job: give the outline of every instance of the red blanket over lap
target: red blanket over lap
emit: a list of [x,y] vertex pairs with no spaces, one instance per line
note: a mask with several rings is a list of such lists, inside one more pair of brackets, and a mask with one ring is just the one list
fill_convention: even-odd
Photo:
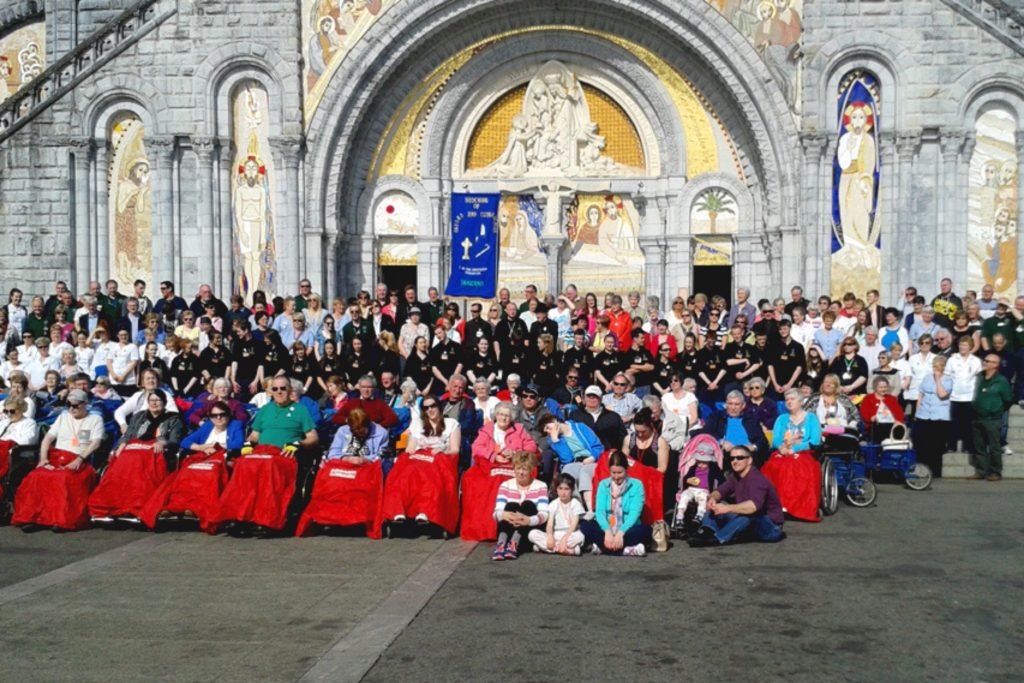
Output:
[[385,483],[383,513],[385,519],[392,519],[401,514],[410,519],[423,512],[432,523],[439,525],[450,533],[454,533],[458,523],[459,512],[457,455],[435,454],[431,452],[421,451],[413,454],[404,453],[399,456]]
[[159,514],[164,510],[179,514],[189,510],[197,516],[200,528],[208,533],[215,533],[217,526],[213,519],[218,510],[220,497],[229,480],[223,449],[210,455],[199,453],[192,454],[183,461],[177,470],[164,480],[143,507],[139,515],[140,520],[152,529],[155,525]]
[[776,451],[761,468],[761,472],[773,483],[785,512],[798,519],[814,522],[821,521],[819,513],[821,490],[821,465],[810,452],[799,453],[797,457],[780,456]]
[[56,449],[50,449],[48,461],[56,469],[36,468],[23,480],[17,491],[12,525],[37,524],[71,530],[83,529],[89,525],[87,506],[89,495],[96,483],[97,474],[90,465],[83,463],[77,471],[62,469],[77,457],[74,453]]
[[368,538],[380,539],[383,516],[383,475],[380,461],[356,466],[338,459],[324,463],[315,480],[311,500],[301,517],[296,530],[296,536],[302,536],[308,533],[312,524],[339,526],[349,526],[365,524]]
[[168,472],[164,455],[155,453],[153,449],[154,442],[130,441],[123,449],[120,454],[112,458],[100,483],[90,496],[88,506],[90,515],[94,517],[109,516],[140,515],[143,507],[167,476]]
[[[641,521],[645,524],[651,524],[659,520],[664,520],[663,499],[664,474],[653,468],[631,459],[628,471],[628,476],[637,479],[643,484],[645,497],[644,504],[641,515]],[[591,508],[595,506],[598,487],[601,481],[610,476],[608,465],[608,451],[605,451],[599,459],[596,465],[593,481]]]
[[236,458],[230,480],[223,492],[213,522],[218,523],[230,521],[248,522],[276,530],[282,529],[286,525],[288,508],[296,487],[297,465],[295,458],[284,456],[279,448],[267,445],[260,445],[250,454]]
[[[10,466],[11,453],[17,445],[16,442],[8,440],[0,441],[0,480],[2,480],[8,473]],[[3,494],[3,487],[0,485],[0,498]]]
[[511,463],[505,464],[495,464],[484,458],[476,458],[473,465],[462,475],[461,488],[462,518],[460,536],[465,541],[494,541],[497,536],[497,524],[494,518],[495,501],[498,489],[502,482],[514,477]]

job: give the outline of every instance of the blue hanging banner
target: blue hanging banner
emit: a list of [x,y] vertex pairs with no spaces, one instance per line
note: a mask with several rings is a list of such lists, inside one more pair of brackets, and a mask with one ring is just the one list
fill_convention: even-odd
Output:
[[451,237],[451,274],[445,292],[447,296],[482,298],[493,298],[496,294],[498,270],[498,237],[496,219],[500,198],[500,194],[453,194],[451,209],[452,222]]

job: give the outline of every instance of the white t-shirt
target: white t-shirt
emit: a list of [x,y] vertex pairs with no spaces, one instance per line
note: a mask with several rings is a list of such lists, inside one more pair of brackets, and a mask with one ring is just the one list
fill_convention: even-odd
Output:
[[228,430],[226,429],[219,432],[215,429],[211,429],[210,433],[204,442],[204,445],[220,445],[226,449]]
[[908,362],[908,369],[910,380],[908,387],[904,394],[904,399],[916,401],[919,397],[919,388],[921,383],[925,377],[932,373],[933,369],[934,354],[929,352],[924,358],[918,353],[914,353],[910,358]]
[[438,436],[426,436],[423,431],[423,427],[422,422],[411,425],[411,437],[416,439],[417,448],[421,450],[436,450],[447,451],[450,438],[453,432],[459,429],[459,424],[455,419],[449,418],[444,418],[444,428],[442,434]]
[[53,447],[78,454],[83,452],[91,441],[101,439],[103,435],[103,423],[99,416],[90,414],[80,419],[72,418],[69,412],[66,411],[60,414],[50,431],[56,438]]
[[93,369],[93,360],[95,356],[95,350],[90,347],[75,347],[76,362],[81,372],[89,374],[94,378]]
[[12,441],[21,446],[34,445],[38,439],[38,428],[37,424],[34,420],[23,416],[22,419],[15,423],[10,422],[6,416],[0,416],[0,441]]
[[973,401],[977,375],[982,371],[981,361],[974,355],[963,356],[958,353],[949,358],[945,370],[945,374],[953,379],[953,385],[950,397],[950,401],[961,402],[968,402]]
[[553,532],[556,534],[567,531],[570,527],[571,522],[574,518],[578,520],[585,512],[581,502],[573,496],[567,504],[562,503],[560,499],[556,498],[549,503],[548,513],[554,520]]
[[[113,372],[118,375],[122,374],[132,362],[138,363],[139,359],[139,355],[137,347],[133,344],[119,345],[121,344],[111,344],[111,357]],[[128,386],[136,384],[136,370],[133,368],[131,372],[125,376],[124,380],[119,382],[112,379],[114,383]]]
[[698,402],[696,396],[688,391],[680,400],[671,392],[664,394],[661,398],[663,409],[674,414],[682,420],[689,421],[690,411],[690,406]]

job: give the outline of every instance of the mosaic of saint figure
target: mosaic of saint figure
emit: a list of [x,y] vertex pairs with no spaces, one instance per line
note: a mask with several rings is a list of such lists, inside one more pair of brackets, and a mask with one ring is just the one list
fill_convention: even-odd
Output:
[[145,129],[141,121],[132,114],[125,114],[112,125],[110,134],[111,154],[108,180],[110,229],[110,267],[115,278],[122,282],[131,282],[137,279],[150,280],[152,265],[152,188],[151,165],[144,143]]
[[985,285],[992,285],[999,297],[1013,297],[1018,293],[1017,278],[1018,187],[1016,145],[1017,120],[1013,113],[1003,108],[992,108],[980,115],[975,126],[975,143],[969,167],[968,214],[968,287],[979,290]]

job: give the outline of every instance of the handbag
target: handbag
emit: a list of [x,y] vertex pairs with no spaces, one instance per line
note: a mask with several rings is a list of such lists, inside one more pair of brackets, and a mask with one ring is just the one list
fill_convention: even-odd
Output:
[[652,525],[652,550],[655,552],[663,552],[667,551],[669,543],[669,530],[668,526],[664,520],[657,520]]

